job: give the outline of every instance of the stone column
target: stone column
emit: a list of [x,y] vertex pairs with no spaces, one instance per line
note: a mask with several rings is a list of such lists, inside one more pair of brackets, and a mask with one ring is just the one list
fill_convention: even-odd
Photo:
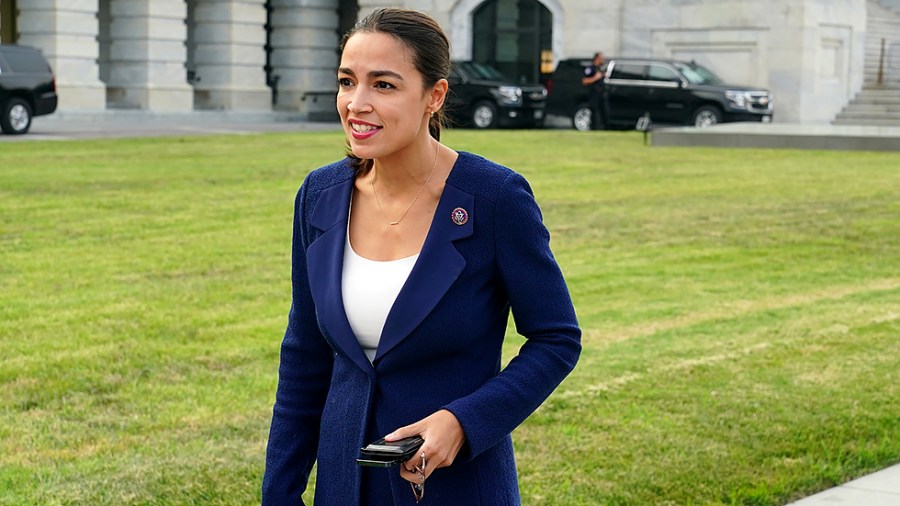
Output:
[[271,18],[272,33],[271,38],[272,53],[270,58],[273,76],[279,77],[276,109],[302,112],[312,119],[336,116],[334,98],[337,89],[336,80],[336,68],[338,63],[339,27],[338,0],[271,0],[272,13]]
[[197,109],[230,110],[269,110],[271,106],[271,92],[267,86],[265,73],[266,11],[264,0],[199,0],[192,14],[193,26],[188,49],[194,77],[194,104]]
[[186,79],[186,27],[185,23],[186,7],[185,0],[112,0],[110,4],[110,34],[109,77],[107,95],[108,104],[112,108],[142,109],[162,112],[189,111],[193,109],[193,92]]
[[54,71],[59,99],[59,110],[83,109],[88,110],[101,110],[105,108],[105,87],[99,79],[97,34],[98,28],[97,14],[98,0],[42,0],[38,1],[23,1],[18,3],[20,13],[17,22],[19,37],[17,43],[41,49]]

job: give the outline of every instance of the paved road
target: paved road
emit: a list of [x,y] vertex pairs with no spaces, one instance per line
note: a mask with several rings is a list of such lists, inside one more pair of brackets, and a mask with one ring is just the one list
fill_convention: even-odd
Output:
[[[20,142],[24,141],[138,137],[176,136],[218,134],[233,134],[237,135],[264,132],[323,131],[341,129],[338,122],[309,122],[292,113],[241,113],[206,111],[197,111],[189,113],[152,113],[140,111],[123,111],[109,110],[97,112],[58,112],[51,115],[34,118],[30,133],[23,135],[0,135],[0,142]],[[571,128],[571,121],[561,117],[547,117],[546,128]]]
[[46,140],[61,140],[107,138],[174,136],[220,134],[250,134],[262,132],[282,132],[341,129],[338,123],[321,123],[302,121],[295,115],[284,113],[257,113],[196,112],[180,114],[149,113],[137,111],[104,111],[100,112],[65,112],[34,118],[30,133],[23,135],[0,135],[0,142],[16,142]]

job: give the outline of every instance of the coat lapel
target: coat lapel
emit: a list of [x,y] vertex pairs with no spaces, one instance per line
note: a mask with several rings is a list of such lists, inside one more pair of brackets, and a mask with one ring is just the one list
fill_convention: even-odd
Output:
[[[446,183],[429,231],[418,259],[387,317],[375,358],[376,362],[385,354],[402,342],[430,313],[459,276],[467,263],[452,242],[472,235],[475,217],[474,196],[454,186],[452,180],[455,171],[451,171],[451,176]],[[318,316],[334,344],[361,369],[374,374],[374,369],[362,349],[350,325],[343,306],[342,283],[343,259],[349,210],[354,178],[322,190],[309,224],[323,232],[310,245],[307,251],[307,264],[310,287]],[[459,226],[451,217],[457,208],[465,210],[468,215],[467,221]]]
[[310,224],[324,233],[311,243],[307,251],[307,267],[309,275],[309,282],[318,317],[328,332],[334,344],[359,367],[366,372],[373,373],[374,369],[362,349],[350,325],[344,309],[342,291],[342,275],[344,248],[346,239],[349,202],[354,182],[352,177],[346,181],[323,190],[310,219]]
[[[453,241],[471,236],[473,232],[473,220],[475,219],[474,196],[451,185],[451,179],[455,172],[451,171],[451,176],[446,183],[425,242],[416,263],[390,311],[383,330],[375,358],[376,362],[385,354],[395,347],[417,327],[434,308],[459,276],[466,264],[465,260],[453,245]],[[463,209],[468,215],[467,221],[459,226],[452,218],[453,211],[458,208]]]

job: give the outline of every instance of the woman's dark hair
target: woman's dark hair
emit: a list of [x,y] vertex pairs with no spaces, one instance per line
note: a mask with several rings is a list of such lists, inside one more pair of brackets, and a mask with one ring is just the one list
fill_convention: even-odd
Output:
[[[448,79],[451,65],[449,40],[439,24],[427,14],[415,10],[394,8],[382,8],[376,10],[356,23],[354,27],[345,34],[340,43],[341,54],[349,38],[358,33],[382,33],[392,36],[409,49],[415,67],[422,76],[425,89],[430,88],[441,79]],[[432,137],[439,140],[445,116],[443,107],[432,115],[429,121],[429,131]],[[356,158],[352,153],[348,153],[358,173],[367,172],[371,167],[373,161]]]

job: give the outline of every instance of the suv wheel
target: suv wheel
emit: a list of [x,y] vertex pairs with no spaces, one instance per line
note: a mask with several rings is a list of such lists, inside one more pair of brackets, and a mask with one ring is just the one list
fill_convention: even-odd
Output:
[[695,127],[702,128],[708,127],[722,122],[722,112],[717,107],[706,105],[707,106],[702,106],[695,111],[693,118],[693,123]]
[[21,98],[13,97],[4,105],[0,119],[0,127],[4,133],[11,134],[26,134],[31,125],[32,113],[31,109],[27,102]]
[[473,125],[477,128],[482,129],[492,128],[496,126],[497,120],[497,107],[493,103],[486,101],[481,101],[474,106],[471,120]]
[[590,107],[586,104],[578,107],[575,111],[572,117],[572,120],[574,128],[579,131],[590,131],[592,127],[592,112]]

